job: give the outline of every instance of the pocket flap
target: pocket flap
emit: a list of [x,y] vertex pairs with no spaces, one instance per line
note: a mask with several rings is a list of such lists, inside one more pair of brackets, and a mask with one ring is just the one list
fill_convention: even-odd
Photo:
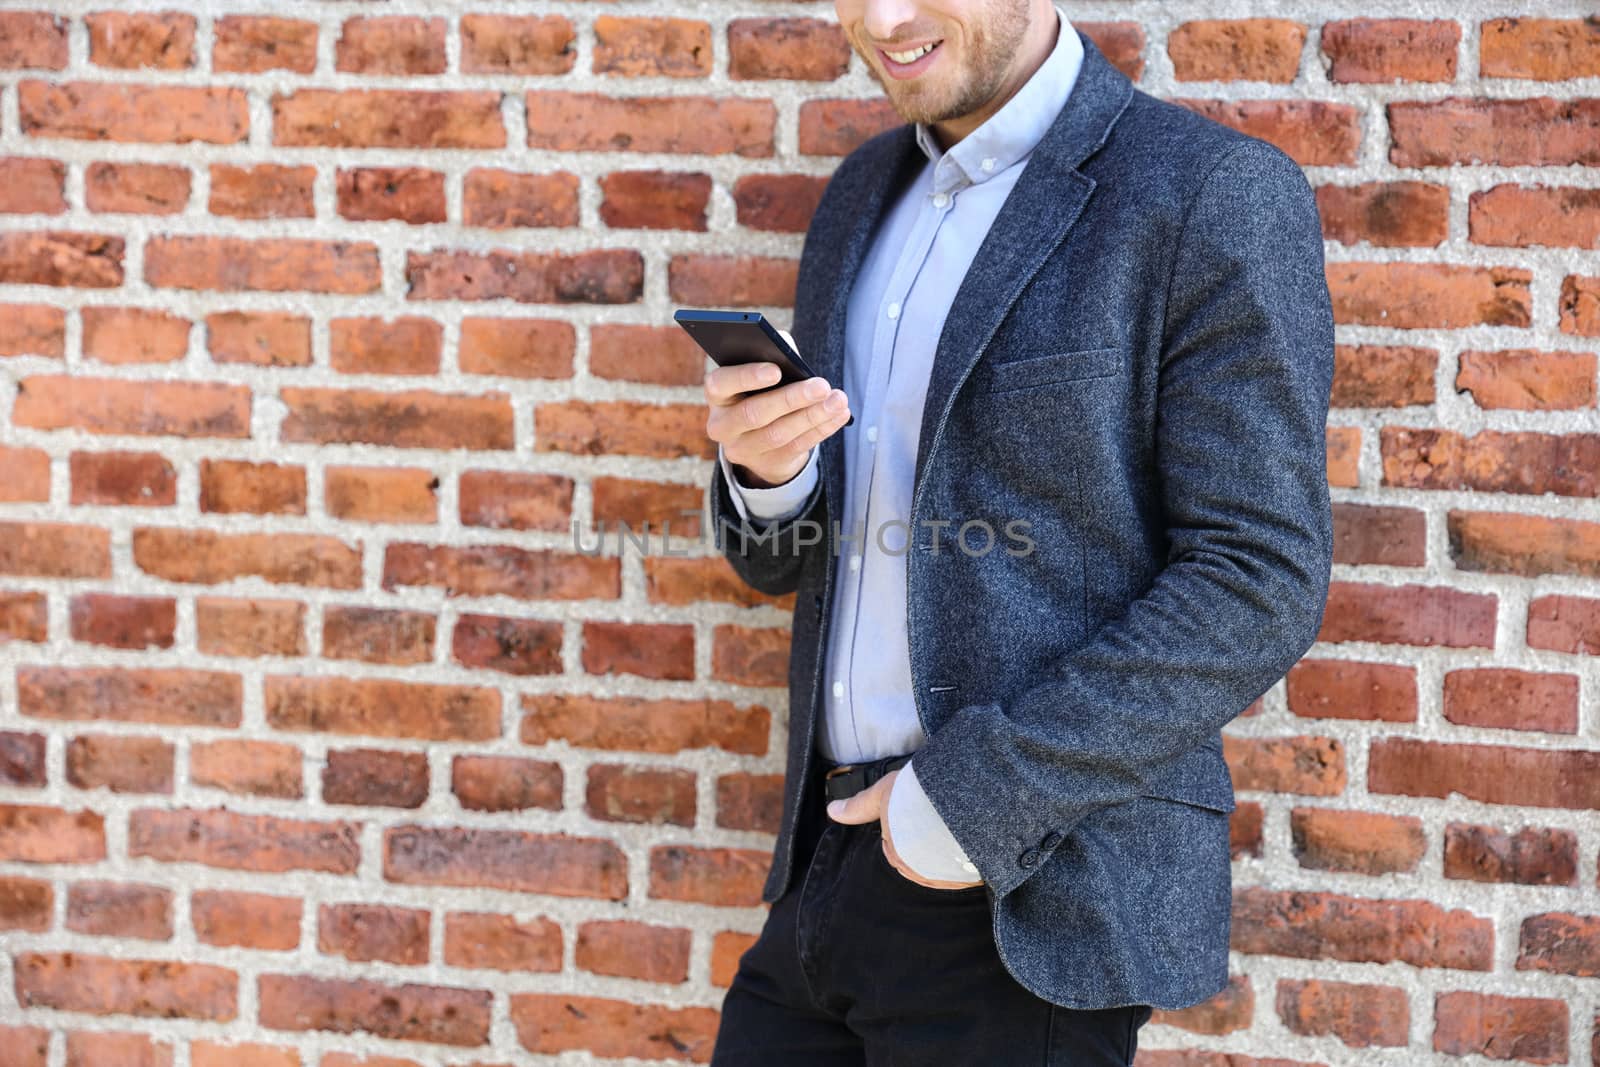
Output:
[[1117,373],[1121,365],[1121,349],[1116,346],[1069,351],[1056,351],[997,362],[985,363],[986,373],[983,392],[999,392],[1063,381],[1109,376]]
[[1236,808],[1231,775],[1221,752],[1208,746],[1194,750],[1175,764],[1160,778],[1146,783],[1142,795],[1184,803],[1226,813]]

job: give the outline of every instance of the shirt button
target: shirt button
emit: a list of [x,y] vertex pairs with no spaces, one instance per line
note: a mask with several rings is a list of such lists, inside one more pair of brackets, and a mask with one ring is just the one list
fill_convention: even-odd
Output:
[[1022,853],[1019,857],[1019,864],[1025,868],[1030,868],[1036,865],[1040,857],[1040,855],[1037,849],[1030,848]]
[[933,202],[936,207],[942,208],[948,204],[950,197],[941,191],[933,196]]
[[836,680],[832,685],[832,690],[833,694],[836,699],[842,699],[844,695],[844,688],[842,682]]
[[866,436],[868,441],[875,442],[877,437],[877,428],[874,426],[870,426],[866,428]]
[[981,168],[986,172],[994,171],[993,170],[997,161],[993,158],[985,158],[981,164]]
[[852,554],[849,560],[849,566],[851,571],[855,571],[859,569],[861,558],[860,554]]
[[892,302],[885,311],[889,319],[897,319],[900,311],[900,304],[897,302]]

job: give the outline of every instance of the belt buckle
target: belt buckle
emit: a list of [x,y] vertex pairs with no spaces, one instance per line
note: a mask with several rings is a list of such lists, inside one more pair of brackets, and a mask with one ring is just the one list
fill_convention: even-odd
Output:
[[852,764],[846,764],[833,768],[826,772],[825,778],[832,778],[854,769],[858,765]]

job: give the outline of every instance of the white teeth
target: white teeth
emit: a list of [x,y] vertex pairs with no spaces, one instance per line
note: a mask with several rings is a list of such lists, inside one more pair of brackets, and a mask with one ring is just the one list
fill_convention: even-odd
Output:
[[938,43],[936,42],[913,51],[897,53],[893,52],[884,53],[898,63],[906,64],[914,61],[931,50]]

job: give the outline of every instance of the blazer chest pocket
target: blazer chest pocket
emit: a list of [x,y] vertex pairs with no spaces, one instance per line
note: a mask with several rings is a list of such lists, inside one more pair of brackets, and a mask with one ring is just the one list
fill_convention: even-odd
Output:
[[1060,382],[1112,376],[1119,373],[1122,364],[1121,349],[1113,346],[1069,351],[1058,351],[985,364],[987,370],[979,391],[986,393],[1010,392]]

